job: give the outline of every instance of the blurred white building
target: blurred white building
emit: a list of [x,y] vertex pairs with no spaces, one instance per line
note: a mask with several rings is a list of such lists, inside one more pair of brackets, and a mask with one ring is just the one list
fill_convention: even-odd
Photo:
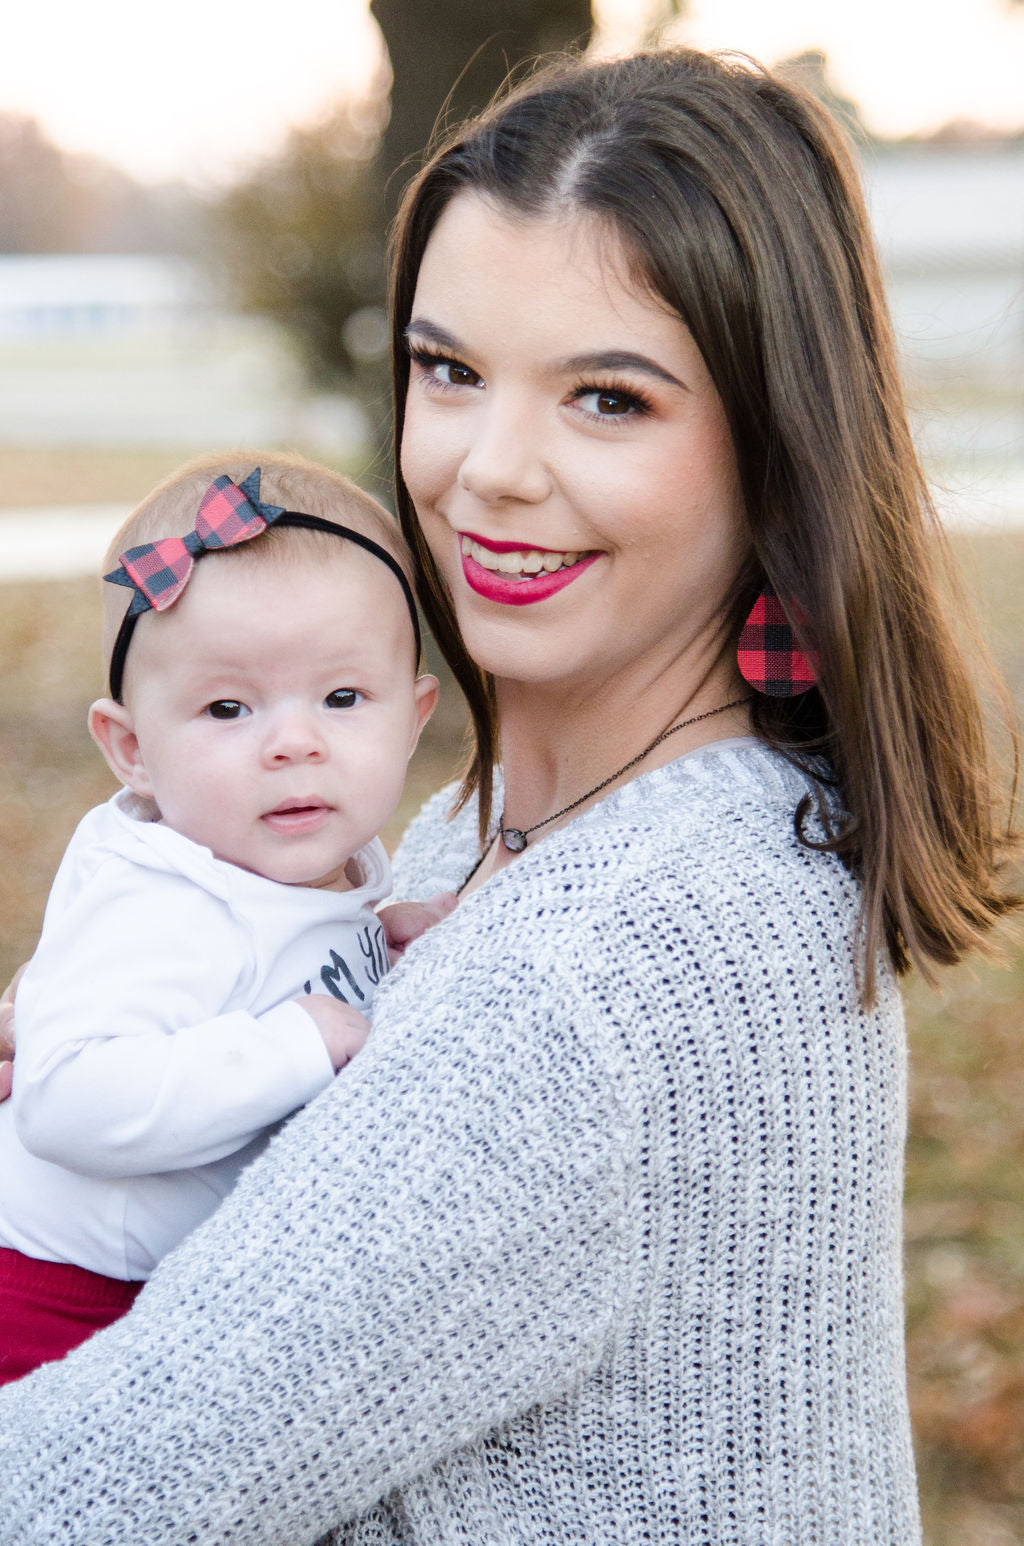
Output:
[[217,444],[298,444],[344,456],[357,455],[367,436],[362,410],[346,397],[311,393],[284,331],[264,319],[231,314],[197,268],[179,259],[148,256],[92,255],[0,256],[0,444],[88,444],[205,447]]
[[[362,410],[346,397],[316,395],[305,384],[298,358],[283,331],[264,319],[232,314],[199,270],[180,260],[158,256],[0,256],[0,444],[176,446],[184,451],[226,444],[291,444],[355,461],[369,438]],[[964,145],[902,144],[865,152],[864,171],[903,354],[916,433],[928,466],[956,519],[1024,520],[1024,143],[984,142]]]
[[866,158],[865,171],[872,213],[878,234],[922,449],[930,460],[1024,463],[1024,143],[984,143],[959,145],[903,145],[880,149]]
[[210,309],[199,276],[185,263],[164,257],[63,254],[38,256],[7,255],[0,258],[0,345],[13,340],[44,341],[160,333],[186,324]]

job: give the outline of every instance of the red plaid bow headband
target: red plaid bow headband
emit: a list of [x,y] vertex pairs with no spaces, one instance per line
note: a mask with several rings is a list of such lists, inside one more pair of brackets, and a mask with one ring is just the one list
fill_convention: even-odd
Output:
[[151,608],[159,612],[168,608],[178,599],[190,579],[196,558],[205,551],[230,547],[260,535],[285,512],[284,508],[263,503],[259,498],[260,471],[258,467],[238,486],[226,475],[220,476],[209,486],[200,503],[194,530],[183,537],[170,537],[133,547],[121,556],[121,567],[103,577],[110,582],[134,588],[135,592],[129,608],[129,615],[135,615]]
[[218,476],[202,496],[193,531],[182,537],[170,537],[133,547],[122,554],[120,567],[103,577],[108,582],[132,588],[135,592],[122,621],[112,652],[110,668],[110,694],[120,702],[126,655],[138,616],[147,610],[164,611],[177,601],[189,582],[197,560],[206,554],[257,538],[272,525],[323,530],[354,542],[386,564],[400,582],[413,625],[418,659],[421,648],[421,638],[414,598],[404,572],[391,554],[364,534],[315,516],[265,503],[259,498],[261,469],[256,468],[237,486],[227,475]]

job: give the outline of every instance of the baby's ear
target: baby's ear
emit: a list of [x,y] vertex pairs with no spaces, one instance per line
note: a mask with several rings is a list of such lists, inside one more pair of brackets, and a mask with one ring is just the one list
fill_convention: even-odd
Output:
[[120,781],[140,796],[152,798],[152,786],[143,761],[131,714],[125,706],[109,698],[102,698],[93,703],[88,713],[88,729],[111,770]]
[[423,674],[416,679],[414,686],[414,694],[416,709],[416,724],[414,737],[409,750],[410,757],[415,749],[423,728],[435,709],[439,693],[439,683],[437,678],[429,674]]

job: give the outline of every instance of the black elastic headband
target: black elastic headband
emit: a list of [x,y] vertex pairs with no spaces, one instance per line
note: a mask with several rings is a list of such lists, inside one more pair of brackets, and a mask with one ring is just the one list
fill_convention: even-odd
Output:
[[[385,564],[395,576],[402,589],[414,630],[417,664],[422,653],[422,637],[413,593],[404,572],[394,557],[380,545],[360,532],[314,515],[286,510],[273,520],[273,527],[294,527],[328,532],[355,543]],[[148,606],[145,602],[141,610],[133,610],[131,606],[122,619],[112,650],[109,675],[110,696],[117,702],[121,702],[125,662],[137,619]],[[193,553],[193,562],[217,548],[204,547]]]

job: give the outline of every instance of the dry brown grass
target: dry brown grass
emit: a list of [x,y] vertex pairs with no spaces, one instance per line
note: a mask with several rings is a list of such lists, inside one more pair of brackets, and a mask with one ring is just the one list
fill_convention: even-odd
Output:
[[1009,970],[960,968],[949,976],[939,1000],[915,983],[907,994],[912,1048],[912,1096],[906,1196],[908,1365],[922,1493],[930,1546],[1019,1546],[1024,1540],[1024,1060],[1021,1035],[1024,998],[1024,951]]
[[[1024,977],[1024,952],[1017,941],[1010,969],[965,968],[949,973],[938,996],[911,982],[908,997],[912,1058],[912,1106],[907,1188],[908,1352],[911,1395],[929,1546],[1024,1546]],[[49,882],[74,823],[85,809],[111,792],[111,780],[85,733],[85,707],[102,690],[96,648],[96,596],[94,583],[0,587],[0,753],[3,772],[0,787],[0,977],[4,978],[33,947]],[[1024,532],[961,541],[960,546],[981,598],[988,633],[1017,698],[1024,703],[1024,647],[1020,623],[1024,590]],[[425,794],[450,776],[458,754],[462,721],[454,688],[448,685],[443,708],[425,735],[410,777],[406,800],[388,836],[393,839]],[[142,483],[163,469],[151,466]],[[115,497],[108,483],[99,498]]]

